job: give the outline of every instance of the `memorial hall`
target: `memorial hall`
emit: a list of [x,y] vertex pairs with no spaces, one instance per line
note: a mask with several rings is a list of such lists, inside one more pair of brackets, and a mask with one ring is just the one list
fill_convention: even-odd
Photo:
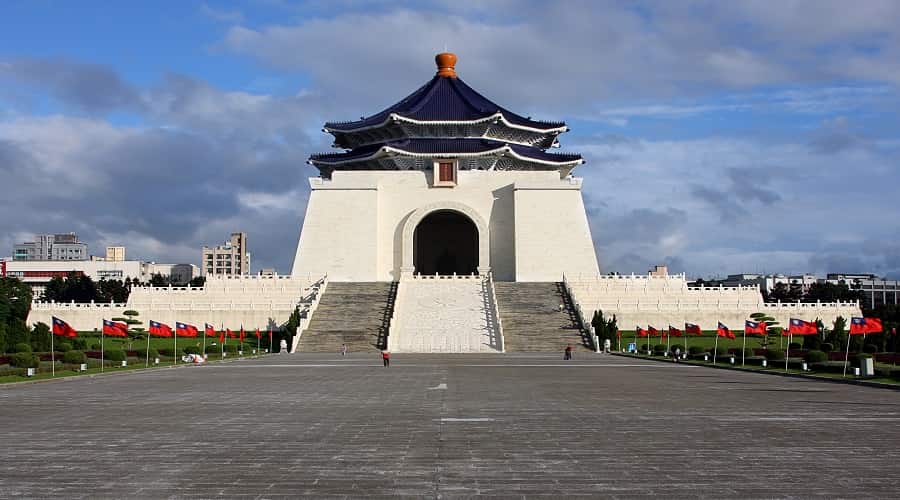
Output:
[[50,315],[64,317],[78,329],[95,329],[101,319],[132,308],[153,319],[250,328],[281,328],[297,307],[303,320],[293,339],[293,352],[338,352],[344,344],[353,352],[387,349],[393,352],[497,352],[560,351],[568,344],[585,351],[599,349],[589,323],[596,309],[616,316],[621,330],[633,330],[636,325],[674,326],[689,322],[711,330],[722,320],[740,328],[751,313],[764,312],[786,324],[789,318],[832,320],[860,315],[858,303],[765,304],[758,287],[690,287],[684,274],[602,275],[593,240],[605,236],[591,233],[576,169],[585,162],[579,154],[555,151],[568,128],[564,122],[538,120],[504,108],[465,83],[457,70],[457,55],[442,52],[435,57],[436,74],[417,90],[383,110],[354,121],[327,122],[322,130],[333,137],[334,152],[311,154],[309,161],[320,173],[309,180],[310,193],[290,276],[211,278],[203,288],[134,288],[127,304],[35,304],[32,320],[49,322]]

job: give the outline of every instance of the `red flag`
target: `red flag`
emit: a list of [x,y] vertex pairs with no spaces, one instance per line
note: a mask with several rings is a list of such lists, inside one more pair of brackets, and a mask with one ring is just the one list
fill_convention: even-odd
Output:
[[767,324],[764,322],[757,322],[746,320],[745,323],[745,335],[751,335],[756,334],[763,335],[767,335]]
[[271,328],[270,327],[268,334],[269,332],[269,338],[270,342],[272,341],[273,337],[273,332]]
[[852,317],[851,320],[849,334],[852,335],[860,335],[870,333],[868,325],[868,318],[856,317]]
[[103,325],[102,330],[103,334],[107,336],[122,337],[128,337],[128,327],[126,323],[103,320]]
[[197,337],[199,333],[197,327],[192,325],[178,322],[176,322],[176,327],[175,331],[177,336],[186,337]]
[[149,326],[149,333],[151,336],[164,337],[172,337],[174,334],[172,330],[168,325],[151,320],[150,319]]
[[659,331],[655,328],[651,326],[648,326],[649,335],[652,336],[657,336],[659,335]]
[[216,336],[216,332],[213,326],[207,323],[205,325],[205,336],[210,337],[214,337]]
[[636,331],[637,336],[642,337],[644,337],[648,336],[648,332],[642,328],[638,326],[635,331]]
[[622,332],[618,330],[617,329],[616,336],[617,338],[621,338],[622,336]]
[[77,331],[64,321],[56,317],[52,317],[52,332],[54,335],[66,337],[77,337]]
[[241,343],[243,343],[245,338],[245,331],[242,325],[241,326],[240,333],[240,337],[239,338]]
[[257,339],[260,339],[261,337],[261,333],[259,328],[257,328],[255,333],[255,337],[256,335]]
[[789,324],[788,333],[795,335],[814,335],[818,334],[818,329],[815,322],[810,322],[794,318],[791,318]]
[[230,329],[226,329],[228,339],[229,338],[236,338],[236,335]]
[[225,341],[225,333],[226,332],[222,331],[219,336],[219,343],[224,343]]
[[682,337],[683,333],[682,331],[670,325],[669,328],[669,335],[678,337]]
[[883,327],[881,319],[877,318],[865,318],[867,330],[867,333],[883,333]]
[[720,337],[725,337],[731,339],[735,339],[735,335],[731,332],[729,328],[722,323],[718,321],[717,334]]
[[702,331],[699,325],[698,325],[691,323],[686,322],[685,325],[685,332],[689,334],[702,335]]

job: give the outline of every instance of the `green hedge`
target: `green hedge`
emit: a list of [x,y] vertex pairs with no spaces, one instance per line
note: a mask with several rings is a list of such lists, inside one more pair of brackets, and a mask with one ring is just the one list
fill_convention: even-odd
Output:
[[185,354],[200,354],[201,352],[201,348],[197,346],[193,345],[187,345],[181,350]]
[[13,354],[10,358],[10,365],[19,368],[38,368],[40,363],[39,357],[30,352],[22,352]]
[[702,353],[706,352],[706,349],[702,347],[698,346],[690,346],[688,350],[688,353],[692,355],[702,354]]
[[807,352],[805,359],[810,363],[818,363],[827,361],[828,357],[826,353],[822,351],[816,350],[812,350]]
[[778,349],[768,349],[765,353],[765,359],[772,361],[780,360],[784,360],[785,356],[785,351]]
[[[134,351],[137,353],[137,357],[141,359],[148,359],[147,352],[147,348],[139,348]],[[151,359],[158,358],[160,354],[156,348],[152,347],[149,350],[149,358]]]
[[663,355],[667,350],[666,345],[664,344],[658,344],[653,346],[653,351],[655,355]]
[[832,352],[834,349],[833,344],[829,343],[822,343],[821,346],[821,351],[827,353]]
[[31,345],[27,343],[22,342],[20,343],[16,343],[13,348],[13,353],[31,353],[32,349]]
[[81,351],[77,350],[69,350],[64,353],[63,358],[63,363],[70,364],[79,364],[86,363],[87,357],[85,353]]
[[105,359],[112,361],[126,361],[126,353],[121,350],[109,350],[105,352]]
[[59,342],[54,345],[54,347],[55,351],[60,352],[66,352],[73,349],[73,345],[69,342]]

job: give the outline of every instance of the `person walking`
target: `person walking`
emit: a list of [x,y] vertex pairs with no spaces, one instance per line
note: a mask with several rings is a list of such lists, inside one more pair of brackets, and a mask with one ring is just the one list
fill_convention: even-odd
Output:
[[342,344],[341,351],[342,356],[346,356],[347,352],[348,352],[348,348],[346,344]]
[[572,358],[573,349],[571,344],[568,344],[565,349],[564,360],[571,360]]
[[280,354],[286,354],[287,352],[287,343],[286,339],[282,338],[279,345],[280,349]]
[[388,367],[390,364],[390,354],[387,350],[383,350],[381,353],[384,367]]
[[611,346],[611,342],[609,338],[605,338],[603,343],[603,347],[604,353],[609,354]]

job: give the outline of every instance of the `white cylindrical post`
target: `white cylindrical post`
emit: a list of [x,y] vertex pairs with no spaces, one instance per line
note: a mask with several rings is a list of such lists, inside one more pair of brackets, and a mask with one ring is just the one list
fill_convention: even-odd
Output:
[[50,332],[51,338],[51,376],[55,377],[55,358],[54,339],[54,335],[52,331]]
[[716,363],[717,355],[717,350],[718,334],[717,332],[714,343],[713,363],[714,364]]
[[151,336],[148,330],[147,332],[147,345],[145,355],[145,367],[149,367],[149,359],[150,339]]
[[742,362],[741,366],[744,367],[745,365],[745,360],[746,340],[746,324],[743,337],[742,354]]
[[847,334],[848,339],[847,340],[847,344],[845,354],[845,360],[843,373],[842,377],[845,377],[847,369],[849,353],[849,348],[850,340],[851,336],[849,332]]
[[104,333],[102,327],[101,329],[101,372],[103,372],[104,368]]

